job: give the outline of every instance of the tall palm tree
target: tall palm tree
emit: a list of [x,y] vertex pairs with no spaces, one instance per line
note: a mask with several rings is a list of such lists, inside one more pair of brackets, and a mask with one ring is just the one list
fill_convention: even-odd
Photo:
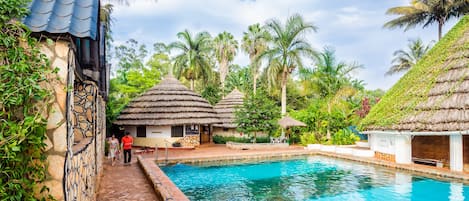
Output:
[[413,28],[417,25],[422,24],[424,28],[434,23],[438,23],[438,39],[441,39],[442,35],[442,27],[447,21],[453,17],[458,17],[463,15],[468,12],[469,4],[469,0],[412,0],[411,5],[407,6],[400,6],[391,8],[387,10],[386,14],[397,15],[401,16],[388,22],[384,24],[384,27],[389,28],[404,27],[405,32],[406,31],[411,28]]
[[225,90],[225,79],[228,73],[229,69],[228,69],[231,61],[233,61],[233,60],[236,55],[238,47],[238,43],[234,38],[232,34],[225,31],[216,36],[213,42],[214,42],[214,49],[216,58],[218,62],[219,66],[220,81],[222,86],[222,95],[223,97],[225,93],[224,88]]
[[248,26],[248,32],[243,32],[243,40],[242,47],[243,51],[249,55],[251,73],[253,77],[253,93],[256,94],[257,84],[257,80],[259,76],[259,69],[261,65],[261,61],[256,59],[267,47],[268,41],[270,38],[270,34],[262,27],[258,23]]
[[398,50],[393,53],[394,58],[393,58],[392,62],[393,64],[390,69],[386,72],[386,75],[391,75],[398,72],[406,71],[412,67],[431,49],[432,43],[431,43],[427,45],[423,44],[422,40],[421,39],[418,39],[414,40],[409,40],[409,43],[406,50]]
[[179,41],[174,42],[169,45],[169,49],[179,51],[179,54],[174,57],[174,72],[178,78],[183,76],[191,82],[190,86],[191,90],[194,90],[194,83],[196,79],[205,78],[211,75],[211,71],[212,71],[210,58],[211,48],[211,35],[207,32],[200,32],[193,36],[191,34],[188,30],[186,30],[177,34]]
[[289,75],[297,68],[303,68],[303,58],[308,57],[312,58],[316,53],[304,36],[310,31],[316,31],[318,28],[311,23],[305,22],[302,16],[296,14],[289,17],[284,24],[275,19],[271,20],[266,24],[266,28],[272,37],[271,43],[269,49],[263,52],[258,58],[265,58],[269,59],[269,64],[268,66],[271,79],[275,79],[275,77],[280,76],[281,92],[281,113],[283,117],[286,113],[286,88]]

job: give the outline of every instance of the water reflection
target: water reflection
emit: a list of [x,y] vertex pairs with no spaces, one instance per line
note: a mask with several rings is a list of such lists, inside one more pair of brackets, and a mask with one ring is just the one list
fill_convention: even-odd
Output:
[[469,192],[468,187],[458,183],[449,183],[416,176],[403,172],[336,159],[316,156],[295,160],[227,165],[198,166],[181,164],[162,168],[178,187],[192,200],[320,200],[400,200],[404,201],[413,200],[444,200],[459,201],[465,199],[465,192]]

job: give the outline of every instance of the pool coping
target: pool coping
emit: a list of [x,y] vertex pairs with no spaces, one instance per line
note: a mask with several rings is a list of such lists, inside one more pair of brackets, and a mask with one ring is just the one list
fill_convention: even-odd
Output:
[[[416,164],[399,164],[392,162],[377,159],[373,157],[368,158],[342,154],[333,153],[315,150],[299,150],[292,152],[268,153],[256,153],[233,155],[217,156],[195,157],[175,157],[167,160],[163,159],[156,161],[152,158],[143,159],[140,155],[138,159],[142,166],[147,166],[147,168],[144,167],[145,174],[150,178],[155,187],[155,192],[158,194],[168,194],[170,199],[173,196],[181,196],[181,199],[172,199],[175,200],[189,200],[184,194],[167,176],[160,168],[157,164],[158,162],[167,164],[186,163],[217,162],[215,161],[247,161],[267,159],[286,159],[299,156],[312,156],[317,155],[341,159],[363,163],[385,167],[400,170],[407,171],[414,174],[431,178],[436,178],[444,181],[453,180],[457,180],[462,183],[469,184],[469,174],[462,172],[453,172],[447,169],[439,168]],[[149,171],[154,171],[153,173]],[[180,194],[184,196],[183,198]]]

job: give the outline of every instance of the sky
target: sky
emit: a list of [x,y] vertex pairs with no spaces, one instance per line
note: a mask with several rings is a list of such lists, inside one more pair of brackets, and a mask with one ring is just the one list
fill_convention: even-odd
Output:
[[[364,81],[366,89],[389,89],[403,74],[388,76],[384,75],[391,65],[393,51],[406,48],[409,39],[421,38],[425,43],[437,40],[437,24],[426,28],[418,27],[405,32],[401,29],[388,30],[383,28],[384,23],[396,17],[385,14],[386,10],[391,7],[408,5],[410,0],[156,0],[136,0],[127,5],[116,5],[113,15],[114,19],[113,29],[114,46],[119,45],[132,38],[144,44],[151,50],[154,43],[159,42],[170,43],[177,40],[176,34],[186,29],[194,34],[201,31],[208,31],[213,37],[224,31],[231,32],[240,43],[243,34],[251,24],[260,23],[261,25],[271,19],[277,19],[283,22],[293,14],[301,14],[307,22],[311,22],[320,29],[316,32],[307,33],[306,38],[316,50],[321,51],[326,46],[335,48],[337,59],[348,63],[357,62],[365,67],[353,73],[353,77]],[[248,56],[244,52],[239,51],[233,63],[243,66],[249,64]],[[445,34],[458,20],[452,20],[446,24],[443,30]]]

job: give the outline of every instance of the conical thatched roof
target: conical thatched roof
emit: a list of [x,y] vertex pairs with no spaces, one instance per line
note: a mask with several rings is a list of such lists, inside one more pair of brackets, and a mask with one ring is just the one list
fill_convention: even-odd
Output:
[[122,111],[120,115],[114,123],[118,125],[170,125],[193,124],[212,124],[220,122],[212,106],[198,94],[190,90],[173,77],[170,74],[157,85],[150,89],[141,96],[136,98]]
[[391,130],[421,132],[462,131],[469,130],[469,16],[465,16],[451,31],[447,33],[445,37],[437,43],[427,55],[420,61],[390,89],[376,106],[374,106],[368,115],[362,122],[362,126],[368,130]]
[[216,127],[231,128],[236,128],[237,126],[234,122],[235,118],[235,114],[234,114],[236,107],[242,106],[243,102],[244,94],[239,91],[235,88],[234,90],[218,103],[216,104],[214,108],[218,115],[218,116],[222,123],[221,124],[217,124],[213,125]]
[[288,116],[285,116],[279,120],[278,119],[278,123],[281,127],[286,128],[297,126],[299,126],[303,127],[307,126],[306,124],[302,122],[292,118]]

